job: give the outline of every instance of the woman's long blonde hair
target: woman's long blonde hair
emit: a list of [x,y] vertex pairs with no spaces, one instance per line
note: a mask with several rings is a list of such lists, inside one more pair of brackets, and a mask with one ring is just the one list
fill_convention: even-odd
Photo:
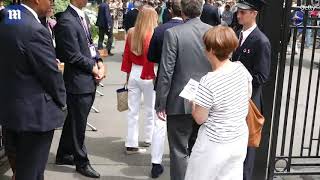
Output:
[[155,27],[157,26],[158,17],[157,13],[154,8],[148,5],[145,5],[139,12],[131,38],[131,50],[134,54],[138,56],[143,54],[143,49],[145,41],[145,39],[148,33],[152,33],[149,35],[152,35]]

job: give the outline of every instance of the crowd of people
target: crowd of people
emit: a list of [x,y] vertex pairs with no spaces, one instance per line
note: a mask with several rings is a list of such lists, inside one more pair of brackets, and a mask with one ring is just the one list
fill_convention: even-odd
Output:
[[[151,147],[151,178],[157,178],[165,171],[162,161],[166,137],[168,137],[170,153],[170,180],[251,180],[254,167],[256,147],[248,147],[249,130],[246,121],[250,98],[262,113],[263,111],[262,90],[269,77],[271,58],[271,46],[269,40],[260,30],[256,23],[257,16],[262,11],[265,4],[265,0],[241,0],[237,3],[230,1],[223,4],[209,0],[171,0],[167,2],[137,1],[127,3],[124,19],[124,24],[127,34],[121,67],[121,71],[128,75],[125,81],[128,91],[127,135],[124,143],[125,154],[130,155],[145,153],[147,147]],[[104,35],[111,39],[116,17],[123,6],[121,1],[106,1],[100,4],[96,26],[100,27],[98,48],[93,42],[88,18],[82,9],[86,6],[87,0],[72,0],[65,11],[56,15],[56,22],[51,21],[53,1],[48,0],[24,0],[17,10],[21,12],[21,18],[11,19],[6,8],[0,11],[0,40],[7,43],[0,43],[0,81],[7,86],[0,89],[0,97],[5,105],[0,111],[0,124],[4,129],[5,150],[16,180],[43,180],[50,147],[55,129],[64,126],[56,156],[56,165],[74,165],[78,173],[91,178],[99,178],[100,174],[91,166],[84,141],[87,119],[94,100],[97,86],[105,77],[105,68],[98,50],[103,48]],[[190,100],[178,96],[191,79],[200,83]],[[144,143],[139,147],[139,115],[142,95],[144,100]],[[107,48],[111,56],[112,39],[107,41]],[[65,64],[63,73],[58,69],[61,61]]]
[[[112,19],[113,23],[113,28],[118,29],[122,29],[123,27],[126,31],[135,25],[129,22],[133,20],[130,17],[131,13],[133,13],[129,11],[134,11],[138,9],[144,4],[152,6],[156,11],[158,15],[158,20],[157,20],[159,24],[163,24],[167,22],[171,19],[171,15],[170,10],[172,2],[170,2],[171,0],[166,1],[160,0],[140,0],[142,1],[135,0],[131,0],[122,2],[122,0],[108,0],[104,3],[108,5],[108,13]],[[237,8],[236,5],[236,0],[219,1],[211,0],[205,0],[203,8],[205,13],[201,15],[201,19],[205,21],[213,21],[208,24],[213,25],[221,24],[232,27],[237,20],[236,17]],[[130,12],[128,19],[126,16],[128,12]],[[137,13],[134,14],[137,15]]]
[[[291,25],[297,29],[297,35],[295,44],[291,44],[293,45],[287,49],[289,55],[292,51],[296,54],[300,52],[300,47],[297,45],[302,42],[302,36],[304,29],[304,19],[305,21],[307,26],[318,26],[320,23],[320,11],[316,9],[311,10],[305,15],[306,11],[299,9],[293,9],[295,10],[291,10],[290,17],[290,25]],[[314,39],[319,39],[320,35],[319,31],[315,31],[314,29],[306,29],[305,36],[305,42],[304,47],[307,48],[313,48],[314,42],[315,44],[315,48],[319,49],[320,47],[320,42],[314,41]],[[287,42],[289,44],[291,40],[295,28],[290,28],[289,30],[289,34]],[[296,7],[298,6],[295,2],[294,4],[293,2],[292,7]],[[318,2],[314,2],[314,6],[318,6]]]

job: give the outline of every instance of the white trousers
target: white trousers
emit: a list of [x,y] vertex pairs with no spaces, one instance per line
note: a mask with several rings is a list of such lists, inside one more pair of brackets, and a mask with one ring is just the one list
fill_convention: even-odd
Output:
[[225,144],[217,143],[210,141],[210,140],[206,133],[205,127],[206,126],[202,125],[199,130],[198,137],[192,151],[188,164],[185,180],[243,180],[243,167],[244,161],[246,157],[248,138],[248,133],[244,135],[234,142]]
[[164,152],[165,138],[166,138],[167,126],[166,121],[161,121],[163,120],[158,119],[157,115],[155,115],[155,125],[152,142],[151,152],[152,160],[151,158],[152,163],[157,164],[161,164]]
[[144,110],[145,114],[144,125],[144,141],[150,143],[151,143],[153,135],[154,125],[155,109],[154,111],[155,96],[153,80],[143,80],[140,78],[142,71],[142,66],[134,65],[133,64],[128,82],[128,108],[129,106],[128,115],[128,129],[126,141],[125,146],[128,147],[139,147],[139,117],[141,102],[141,98],[143,94],[144,100]]

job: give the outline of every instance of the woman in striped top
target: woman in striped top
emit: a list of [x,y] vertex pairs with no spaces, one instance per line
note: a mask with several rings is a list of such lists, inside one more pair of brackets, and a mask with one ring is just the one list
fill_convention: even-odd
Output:
[[204,36],[204,43],[206,48],[207,56],[212,66],[213,71],[204,76],[201,80],[199,86],[193,106],[193,116],[197,123],[201,125],[196,143],[193,148],[189,162],[185,180],[243,180],[243,165],[246,155],[248,139],[248,130],[246,122],[246,118],[248,111],[248,102],[251,95],[251,84],[252,78],[250,74],[242,64],[238,62],[232,62],[229,60],[230,54],[238,47],[238,40],[232,29],[227,27],[218,26],[209,30]]

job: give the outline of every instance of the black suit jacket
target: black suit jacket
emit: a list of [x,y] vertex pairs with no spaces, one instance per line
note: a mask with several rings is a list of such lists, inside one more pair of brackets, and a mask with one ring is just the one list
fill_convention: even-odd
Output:
[[96,22],[96,26],[98,26],[100,28],[108,29],[112,28],[113,24],[113,22],[109,6],[107,3],[104,2],[99,5],[97,21]]
[[232,27],[235,32],[241,31],[242,27],[243,26],[239,24],[238,21],[237,16],[237,12],[235,12],[234,11],[233,16],[232,22],[230,26]]
[[0,109],[0,124],[9,129],[17,131],[46,132],[62,126],[66,108],[66,93],[61,72],[58,69],[55,52],[49,32],[43,25],[39,23],[30,11],[21,6],[21,19],[13,24],[7,24],[5,20],[0,22],[0,37],[1,41],[0,46],[1,51],[0,56],[0,82],[3,86],[0,89],[0,97],[2,105]]
[[131,28],[135,26],[135,24],[139,11],[138,9],[135,9],[131,10],[128,12],[127,13],[125,16],[124,23],[124,27],[127,32],[130,28]]
[[262,110],[262,87],[267,81],[269,77],[271,60],[271,46],[268,38],[262,33],[258,27],[247,37],[243,45],[237,48],[232,57],[232,61],[239,61],[244,64],[244,65],[248,70],[253,77],[252,86],[253,86],[252,99],[260,110]]
[[96,84],[92,72],[93,67],[99,57],[96,59],[92,58],[88,44],[87,38],[79,16],[76,11],[69,6],[66,11],[61,14],[54,29],[55,36],[56,40],[56,50],[58,58],[61,61],[65,63],[64,78],[66,89],[68,93],[77,94],[82,94],[91,93],[95,92],[96,88]]
[[217,7],[210,4],[204,4],[202,13],[200,18],[202,22],[203,22],[212,26],[215,26],[221,24],[221,20],[218,9]]
[[164,24],[170,21],[172,17],[171,16],[170,12],[168,8],[165,8],[162,16],[163,21],[163,25]]

